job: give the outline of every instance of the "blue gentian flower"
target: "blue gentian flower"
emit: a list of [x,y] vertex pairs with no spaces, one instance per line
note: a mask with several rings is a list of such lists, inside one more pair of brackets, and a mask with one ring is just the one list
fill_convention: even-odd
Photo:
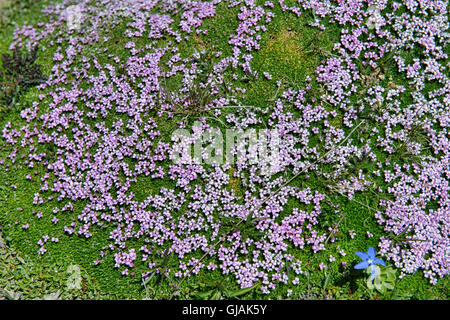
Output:
[[375,257],[376,256],[376,252],[374,248],[370,246],[367,252],[367,253],[358,251],[354,253],[363,260],[363,261],[357,264],[354,268],[357,269],[365,269],[370,267],[371,272],[371,276],[370,279],[372,280],[374,279],[376,275],[377,269],[375,265],[377,264],[381,265],[386,266],[384,261],[380,259]]

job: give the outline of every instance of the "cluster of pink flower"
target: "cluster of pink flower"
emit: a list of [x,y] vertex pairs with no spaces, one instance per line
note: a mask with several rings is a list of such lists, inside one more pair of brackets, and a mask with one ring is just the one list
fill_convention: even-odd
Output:
[[[315,0],[298,2],[300,6],[287,7],[282,0],[257,5],[255,0],[230,1],[229,8],[239,6],[237,30],[229,38],[231,56],[218,52],[213,70],[200,85],[210,91],[211,99],[204,110],[219,110],[234,100],[221,94],[223,85],[233,92],[246,92],[235,83],[225,85],[224,76],[237,80],[239,71],[273,78],[263,70],[251,70],[252,54],[259,49],[261,37],[274,17],[273,7],[278,6],[287,14],[301,15],[305,10],[312,10],[317,17],[313,24],[321,28],[321,18],[342,25],[341,41],[334,46],[333,54],[318,67],[315,81],[327,92],[319,99],[310,84],[302,89],[286,88],[269,109],[257,108],[227,112],[228,124],[241,128],[250,127],[268,116],[267,127],[281,132],[279,167],[270,174],[260,175],[270,159],[254,163],[244,154],[235,165],[168,164],[173,147],[158,125],[174,117],[178,105],[188,107],[191,82],[202,74],[197,62],[202,54],[181,58],[179,44],[209,30],[202,30],[203,21],[213,16],[221,0],[203,1],[178,0],[145,2],[134,0],[80,1],[81,27],[68,31],[63,18],[71,0],[45,9],[49,22],[16,30],[11,49],[17,46],[33,47],[45,40],[54,52],[54,65],[46,83],[40,86],[39,101],[20,113],[27,124],[17,130],[9,123],[3,128],[2,137],[15,148],[9,158],[16,162],[19,149],[26,152],[24,163],[30,167],[41,164],[50,174],[41,177],[41,193],[51,191],[57,194],[60,207],[50,214],[56,226],[62,214],[75,215],[72,203],[87,203],[70,226],[60,226],[67,233],[91,237],[96,225],[108,224],[114,227],[110,237],[116,265],[124,275],[141,259],[153,270],[158,252],[173,253],[179,258],[179,268],[170,270],[177,278],[219,268],[223,274],[232,274],[243,288],[262,280],[262,292],[273,290],[277,283],[289,283],[284,267],[287,262],[299,267],[295,274],[301,274],[300,262],[292,253],[307,246],[315,252],[324,250],[329,230],[336,232],[337,227],[327,229],[318,224],[325,195],[311,189],[285,185],[289,178],[279,172],[303,173],[339,180],[338,190],[352,198],[355,192],[363,191],[383,173],[389,181],[400,179],[387,190],[396,200],[382,202],[387,211],[377,215],[378,221],[397,234],[409,229],[407,246],[400,247],[387,238],[380,240],[381,252],[407,274],[422,267],[432,282],[448,273],[447,256],[450,209],[448,205],[449,145],[447,134],[450,87],[442,61],[449,58],[442,49],[448,42],[446,1],[420,0],[400,16],[395,13],[401,3],[369,0],[341,1]],[[117,56],[105,47],[90,56],[86,53],[108,41],[101,33],[101,28],[113,28],[125,17],[131,19],[124,34],[128,56]],[[411,79],[411,103],[405,104],[406,88],[391,82],[387,88],[379,86],[376,72],[390,53],[404,79]],[[394,173],[376,157],[375,149],[393,153],[401,143],[413,154],[422,157],[420,164],[399,168]],[[341,178],[354,157],[366,157],[378,165],[378,171]],[[175,182],[175,188],[164,187],[142,200],[133,192],[138,181]],[[434,153],[426,158],[417,143],[408,139],[412,127],[422,127]],[[368,131],[368,137],[346,137],[353,126],[361,125],[360,114],[365,114],[365,121],[377,124],[377,129]],[[176,93],[166,92],[165,81],[181,74],[183,87]],[[376,6],[383,20],[375,29],[367,26],[371,6]],[[398,53],[413,49],[422,50],[427,59],[409,61]],[[359,84],[364,74],[360,67],[374,69],[376,83]],[[196,130],[199,135],[212,127],[205,116]],[[250,217],[249,230],[229,229]],[[147,244],[139,249],[129,246],[138,238]],[[57,152],[50,157],[45,150],[48,145],[56,146]],[[36,192],[34,205],[48,201]],[[321,172],[320,162],[333,168],[332,172]],[[232,180],[239,180],[242,191],[231,188]],[[298,203],[298,208],[286,209],[289,199]],[[429,90],[428,81],[436,81],[440,87]],[[45,252],[45,239],[39,242],[41,255]],[[194,258],[208,252],[205,262]],[[147,39],[145,46],[139,48],[139,38]],[[333,124],[341,116],[343,125]],[[354,92],[367,91],[363,98]],[[382,111],[375,108],[383,103]],[[183,129],[187,123],[178,122]],[[337,260],[331,255],[328,262]]]

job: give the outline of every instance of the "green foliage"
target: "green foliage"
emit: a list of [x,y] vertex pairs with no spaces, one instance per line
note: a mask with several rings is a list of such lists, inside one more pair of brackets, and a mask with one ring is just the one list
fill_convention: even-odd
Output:
[[18,12],[25,10],[30,8],[35,1],[33,0],[0,0],[0,28],[3,28],[14,23],[14,19]]
[[195,298],[205,300],[216,300],[231,299],[235,299],[248,294],[261,285],[258,283],[251,287],[246,288],[237,290],[231,290],[225,287],[222,283],[218,283],[213,286],[213,289],[203,292],[201,292],[195,295]]
[[41,65],[34,63],[37,59],[37,49],[35,48],[23,55],[18,47],[16,47],[12,55],[7,54],[3,54],[1,58],[3,66],[3,71],[0,71],[0,111],[10,110],[18,99],[21,93],[25,92],[29,88],[40,84],[46,80],[41,70]]
[[384,293],[388,290],[393,290],[394,288],[396,278],[395,271],[392,267],[386,267],[382,269],[378,266],[375,266],[376,270],[376,275],[374,279],[370,279],[371,270],[367,267],[366,272],[369,276],[366,283],[369,290],[373,290],[376,289],[379,293]]
[[36,263],[26,255],[20,254],[14,249],[4,244],[0,249],[0,299],[19,300],[25,299],[52,300],[92,299],[95,297],[99,298],[101,295],[98,291],[98,284],[89,276],[85,270],[79,268],[80,286],[76,288],[71,288],[67,285],[70,280],[70,273],[65,272],[68,270],[65,264],[57,262],[43,263]]

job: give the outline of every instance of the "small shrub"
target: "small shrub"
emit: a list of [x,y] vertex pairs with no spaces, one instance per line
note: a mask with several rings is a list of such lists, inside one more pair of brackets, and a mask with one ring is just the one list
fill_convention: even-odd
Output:
[[19,49],[15,48],[12,55],[7,54],[3,54],[1,58],[3,66],[3,71],[0,71],[0,110],[7,110],[11,109],[18,97],[29,88],[41,84],[46,80],[41,70],[41,64],[34,64],[37,59],[37,49],[35,48],[28,52],[22,55]]

